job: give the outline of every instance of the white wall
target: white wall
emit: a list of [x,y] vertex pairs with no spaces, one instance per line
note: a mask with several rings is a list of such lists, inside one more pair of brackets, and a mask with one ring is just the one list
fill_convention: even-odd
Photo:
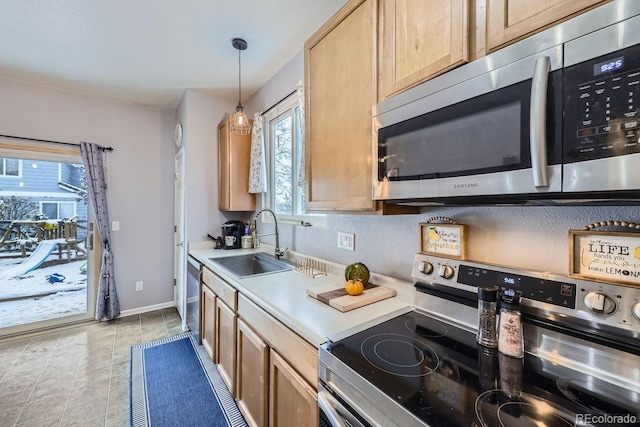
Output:
[[[640,222],[639,209],[635,207],[489,207],[423,208],[422,214],[391,216],[329,214],[326,228],[310,228],[281,225],[281,246],[329,260],[345,264],[357,261],[364,262],[371,270],[409,281],[413,256],[419,249],[419,224],[434,216],[448,216],[468,226],[468,258],[477,261],[562,274],[568,274],[568,229],[579,229],[592,222],[606,220],[623,220]],[[295,89],[297,82],[305,75],[302,50],[245,104],[250,111],[264,110]],[[354,233],[356,251],[337,249],[337,231]]]
[[[109,171],[108,197],[111,220],[120,221],[120,231],[112,232],[116,284],[122,311],[173,301],[173,172],[174,154],[173,133],[175,121],[174,113],[28,84],[0,78],[0,134],[72,142],[87,141],[114,148],[113,152],[106,154]],[[135,291],[135,281],[144,281],[144,291]]]
[[221,225],[230,219],[248,220],[250,213],[229,213],[221,212],[218,207],[218,145],[217,128],[219,124],[235,107],[236,102],[216,97],[196,89],[187,89],[181,101],[176,114],[178,120],[184,125],[184,144],[186,152],[186,174],[185,178],[186,188],[186,240],[190,242],[207,240],[207,234],[214,236],[221,236]]

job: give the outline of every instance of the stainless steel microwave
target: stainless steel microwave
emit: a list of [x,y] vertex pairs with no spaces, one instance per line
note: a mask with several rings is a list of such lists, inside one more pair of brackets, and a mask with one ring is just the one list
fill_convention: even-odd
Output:
[[617,0],[445,74],[377,104],[373,116],[373,199],[412,204],[455,203],[480,201],[513,202],[534,200],[615,199],[640,199],[640,1]]

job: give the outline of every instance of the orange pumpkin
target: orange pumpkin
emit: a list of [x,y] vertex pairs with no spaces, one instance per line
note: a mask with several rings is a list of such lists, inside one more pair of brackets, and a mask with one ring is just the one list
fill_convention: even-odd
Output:
[[362,282],[357,280],[348,280],[346,283],[345,287],[346,291],[348,294],[353,296],[362,294],[364,290],[364,286]]

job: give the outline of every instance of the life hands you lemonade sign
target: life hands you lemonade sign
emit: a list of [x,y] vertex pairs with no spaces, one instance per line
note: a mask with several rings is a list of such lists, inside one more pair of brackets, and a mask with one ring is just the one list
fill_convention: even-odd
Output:
[[421,252],[427,254],[442,256],[459,259],[465,259],[465,241],[464,243],[465,226],[456,224],[446,224],[420,223],[421,235]]
[[636,233],[618,233],[570,230],[569,234],[570,240],[570,275],[597,279],[603,281],[640,286],[640,235]]

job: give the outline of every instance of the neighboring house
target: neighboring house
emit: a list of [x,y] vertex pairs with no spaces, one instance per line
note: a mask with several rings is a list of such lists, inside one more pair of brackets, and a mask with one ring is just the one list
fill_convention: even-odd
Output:
[[[15,196],[28,198],[37,204],[40,214],[49,219],[59,219],[70,218],[77,214],[80,220],[85,220],[87,216],[86,190],[82,180],[83,172],[82,165],[47,161],[7,158],[0,158],[0,198]],[[32,218],[18,218],[27,220]]]

